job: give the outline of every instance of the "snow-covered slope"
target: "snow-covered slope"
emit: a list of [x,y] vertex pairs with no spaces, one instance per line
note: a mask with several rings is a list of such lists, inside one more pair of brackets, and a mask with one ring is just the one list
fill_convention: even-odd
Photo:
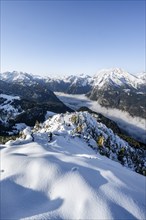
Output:
[[15,99],[16,100],[20,100],[20,97],[18,96],[12,96],[4,94],[0,94],[0,122],[4,123],[4,124],[8,122],[11,117],[11,119],[13,118],[20,114],[23,111],[20,106],[17,106],[17,108],[14,104]]
[[[1,219],[30,219],[34,220],[51,219],[98,219],[102,220],[113,219],[128,219],[146,219],[145,206],[145,177],[134,172],[124,167],[120,164],[100,155],[100,154],[88,146],[88,142],[76,133],[72,133],[76,127],[74,114],[54,115],[53,118],[48,120],[43,124],[35,127],[32,132],[28,127],[23,132],[23,136],[15,141],[10,141],[5,145],[1,145],[1,180],[0,184],[1,190]],[[83,113],[79,119],[91,121],[90,127],[96,124],[94,119],[90,117],[87,113]],[[99,124],[98,131],[106,132],[106,127]],[[52,139],[50,142],[47,134],[51,131],[53,134]],[[86,130],[84,126],[84,132],[86,136]],[[92,139],[92,144],[94,144]]]
[[146,85],[146,72],[144,72],[137,75],[138,78],[143,80]]

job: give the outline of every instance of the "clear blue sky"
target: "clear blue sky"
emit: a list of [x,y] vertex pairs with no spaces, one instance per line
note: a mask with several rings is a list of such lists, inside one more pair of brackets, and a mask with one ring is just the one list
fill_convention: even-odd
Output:
[[132,73],[145,71],[145,1],[141,0],[97,1],[36,1],[33,0],[27,1],[22,0],[16,1],[1,0],[1,72],[17,70],[40,75],[55,74],[81,74],[79,73],[94,74],[98,70],[103,68],[120,67]]

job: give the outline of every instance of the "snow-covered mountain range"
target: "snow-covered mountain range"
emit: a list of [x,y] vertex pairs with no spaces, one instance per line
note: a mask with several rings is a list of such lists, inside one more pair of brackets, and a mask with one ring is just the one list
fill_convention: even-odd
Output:
[[[0,80],[2,80],[8,82],[16,82],[25,84],[26,83],[30,85],[41,81],[50,84],[50,86],[56,90],[57,90],[55,84],[59,86],[58,91],[63,93],[63,86],[67,85],[66,86],[67,91],[65,90],[64,92],[75,94],[86,93],[79,90],[77,91],[78,86],[81,89],[83,87],[92,87],[98,86],[98,88],[101,88],[108,84],[117,87],[123,87],[127,88],[127,87],[135,89],[139,89],[141,85],[145,85],[146,83],[146,73],[141,73],[137,75],[133,75],[119,68],[112,68],[110,69],[103,69],[97,72],[95,75],[91,76],[83,74],[78,75],[62,76],[53,76],[43,77],[31,74],[20,72],[16,72],[18,71],[0,73]],[[70,88],[75,87],[77,88],[75,90],[74,90]]]
[[[1,190],[1,219],[34,219],[38,220],[45,219],[85,219],[89,220],[94,219],[105,220],[110,219],[114,220],[119,219],[125,220],[134,219],[146,219],[145,206],[145,177],[135,172],[145,173],[146,169],[145,158],[145,149],[134,148],[121,138],[115,134],[103,124],[97,121],[97,119],[87,112],[74,113],[58,114],[49,118],[41,124],[37,123],[34,128],[26,127],[15,140],[10,140],[5,143],[0,145],[1,155],[1,180],[0,184]],[[102,145],[99,140],[100,136],[104,137],[104,141]]]
[[127,111],[130,115],[139,117],[146,118],[145,100],[146,98],[146,74],[144,73],[136,75],[133,75],[119,68],[114,68],[110,69],[104,69],[98,72],[92,77],[84,74],[78,76],[70,75],[72,76],[49,77],[42,77],[29,74],[25,73],[11,72],[0,73],[0,80],[11,83],[15,83],[28,86],[37,85],[45,86],[54,92],[62,92],[70,94],[85,94],[92,100],[96,100],[102,106],[109,108],[115,108],[119,109],[123,111]]
[[67,93],[76,94],[83,94],[88,92],[91,88],[91,87],[93,80],[91,76],[86,75],[82,74],[78,76],[70,75],[71,76],[49,77],[51,76],[45,77],[41,77],[39,76],[26,73],[13,71],[14,72],[10,72],[0,73],[0,80],[11,83],[17,83],[30,86],[38,83],[47,85],[50,90],[55,91],[59,91],[57,92],[63,91]]

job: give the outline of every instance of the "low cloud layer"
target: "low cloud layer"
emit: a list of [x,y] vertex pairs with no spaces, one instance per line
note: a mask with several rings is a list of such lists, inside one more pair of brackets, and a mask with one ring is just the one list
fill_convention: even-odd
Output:
[[146,120],[142,118],[138,117],[133,117],[127,112],[122,111],[117,109],[109,108],[102,107],[97,101],[92,101],[88,99],[85,95],[70,95],[62,93],[56,93],[56,94],[61,101],[62,101],[68,106],[75,110],[76,110],[82,106],[86,106],[90,108],[92,110],[100,113],[116,122],[121,129],[134,138],[142,142],[146,143],[146,136],[145,132],[146,128]]

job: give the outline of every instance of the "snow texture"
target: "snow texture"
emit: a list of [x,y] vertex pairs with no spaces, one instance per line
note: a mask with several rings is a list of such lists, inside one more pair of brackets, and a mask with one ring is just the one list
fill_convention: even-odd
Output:
[[[27,219],[31,220],[54,219],[94,219],[105,220],[120,219],[124,220],[137,219],[143,220],[146,219],[145,206],[145,198],[146,194],[145,187],[145,177],[134,172],[124,167],[120,164],[100,155],[100,154],[88,146],[87,140],[79,136],[73,132],[76,127],[76,113],[68,114],[55,115],[43,123],[38,125],[32,131],[29,127],[25,129],[23,133],[25,136],[18,139],[11,145],[8,143],[0,146],[1,150],[1,203],[1,219]],[[97,125],[95,120],[87,113],[78,113],[81,119],[85,121],[87,125],[90,120],[90,126]],[[105,136],[107,128],[99,122],[98,129],[102,130]],[[51,131],[53,135],[51,140],[48,139],[48,135]],[[84,125],[84,133],[86,136],[86,130]],[[119,139],[119,143],[123,140]]]

